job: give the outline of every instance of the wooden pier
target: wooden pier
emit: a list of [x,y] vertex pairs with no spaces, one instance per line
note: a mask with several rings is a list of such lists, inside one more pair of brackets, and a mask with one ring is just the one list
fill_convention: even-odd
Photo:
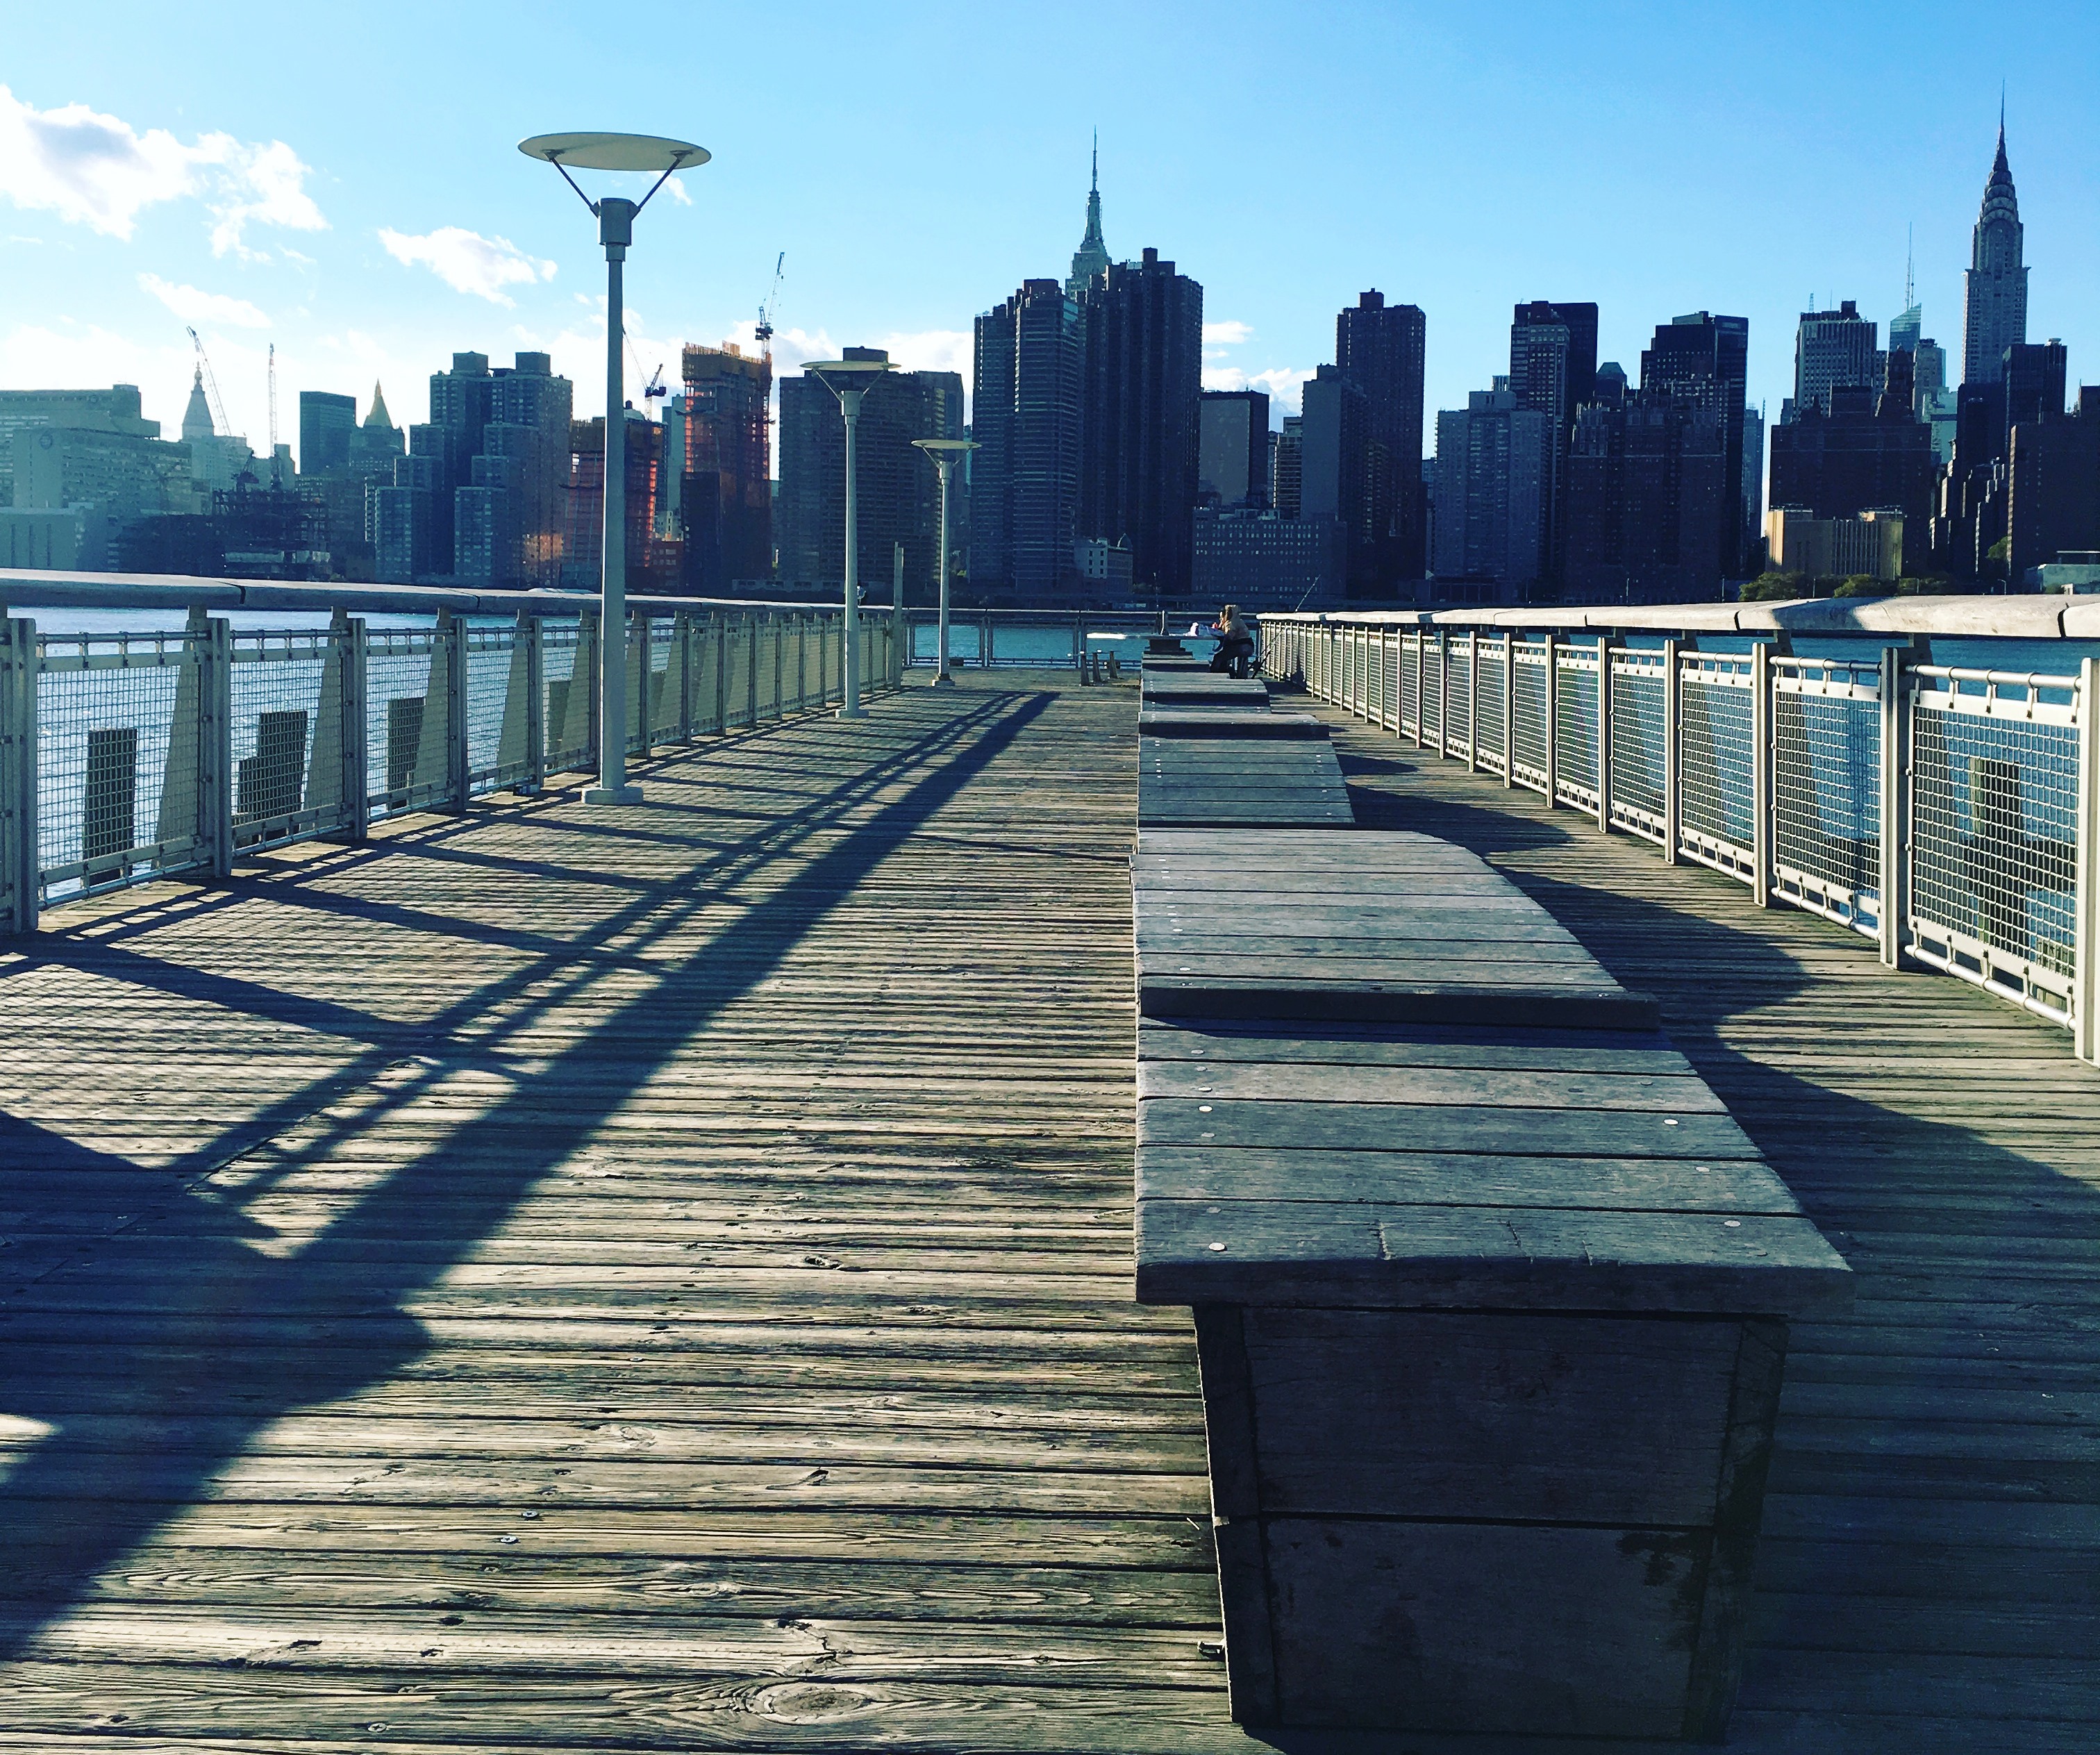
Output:
[[[1132,1303],[1131,891],[1138,690],[972,673],[953,694],[907,687],[854,726],[816,717],[716,740],[652,765],[646,810],[589,809],[570,792],[383,824],[364,846],[289,849],[214,890],[170,883],[57,911],[0,977],[0,1752],[801,1750],[1169,1752],[1283,1748],[1530,1755],[1508,1744],[1252,1736],[1228,1722],[1193,1337],[1186,1312]],[[1539,900],[1627,986],[1659,992],[1672,1034],[1860,1274],[1854,1316],[1797,1329],[1765,1532],[1750,1670],[1729,1746],[1769,1755],[2086,1751],[2099,1736],[2100,1076],[2072,1061],[2062,1034],[1949,981],[1884,972],[1867,943],[1462,771],[1335,719],[1359,817],[1469,846]]]

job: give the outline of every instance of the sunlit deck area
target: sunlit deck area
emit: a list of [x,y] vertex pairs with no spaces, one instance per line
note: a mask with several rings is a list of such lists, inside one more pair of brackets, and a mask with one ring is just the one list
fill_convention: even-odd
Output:
[[[1228,1720],[1200,1405],[1189,1313],[1132,1302],[1131,849],[1138,776],[1136,687],[973,672],[952,693],[909,685],[849,726],[821,714],[708,740],[645,768],[646,809],[592,809],[569,792],[381,822],[363,846],[295,845],[244,863],[223,888],[167,882],[58,908],[0,959],[0,1750],[391,1752],[660,1749],[1168,1752],[1266,1748],[1523,1755],[1544,1744],[1242,1731]],[[1751,1660],[1729,1746],[1768,1755],[2088,1751],[2099,1735],[2100,1079],[2054,1030],[1956,981],[1886,972],[1855,934],[1745,893],[1326,711],[1361,822],[1440,835],[1480,853],[1546,907],[1626,985],[1660,994],[1668,1029],[1859,1273],[1852,1316],[1795,1329],[1760,1561]]]

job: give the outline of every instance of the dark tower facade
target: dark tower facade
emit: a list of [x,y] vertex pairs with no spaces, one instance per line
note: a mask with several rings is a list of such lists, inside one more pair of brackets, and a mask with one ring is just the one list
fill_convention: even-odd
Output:
[[1341,375],[1361,389],[1368,401],[1370,443],[1384,453],[1385,467],[1378,472],[1391,504],[1370,508],[1376,527],[1373,565],[1382,582],[1418,579],[1425,569],[1426,504],[1421,487],[1424,411],[1425,314],[1415,305],[1388,306],[1383,294],[1374,289],[1360,294],[1359,304],[1338,313],[1335,362]]
[[1078,531],[1084,337],[1082,306],[1052,279],[1029,280],[1003,304],[977,316],[975,324],[973,434],[982,448],[972,456],[970,576],[977,587],[1011,590],[1021,602],[1042,602],[1063,588],[1074,568],[1073,543]]
[[1657,328],[1652,346],[1641,355],[1641,389],[1651,399],[1663,395],[1685,406],[1711,413],[1718,422],[1725,470],[1721,517],[1711,536],[1714,562],[1720,577],[1740,571],[1744,536],[1750,522],[1743,503],[1745,421],[1746,408],[1748,320],[1701,311],[1681,316]]
[[2002,116],[1996,152],[1972,239],[1972,265],[1965,276],[1965,319],[1963,381],[1970,385],[1998,381],[2006,348],[2026,342],[2027,271],[2023,261],[2023,231],[2007,157]]
[[1193,519],[1198,485],[1202,307],[1202,286],[1147,247],[1140,262],[1113,265],[1088,286],[1084,306],[1084,373],[1079,536],[1127,543],[1133,554],[1133,584],[1143,594],[1184,597],[1191,590]]
[[1083,242],[1074,255],[1065,291],[1074,299],[1083,297],[1088,285],[1111,265],[1102,232],[1101,200],[1098,184],[1098,143],[1096,136],[1093,152],[1092,184],[1087,205],[1087,223]]
[[1546,487],[1546,524],[1545,577],[1558,581],[1564,558],[1564,463],[1577,409],[1595,398],[1599,311],[1595,303],[1537,301],[1515,306],[1511,330],[1509,387],[1519,407],[1546,417],[1549,448]]

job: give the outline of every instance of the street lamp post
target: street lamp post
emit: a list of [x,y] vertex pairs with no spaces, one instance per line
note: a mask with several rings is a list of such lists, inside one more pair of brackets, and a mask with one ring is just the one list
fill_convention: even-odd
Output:
[[[554,165],[597,218],[607,262],[607,342],[601,596],[599,783],[583,793],[588,804],[640,804],[642,791],[626,782],[627,704],[625,435],[624,384],[624,264],[636,216],[673,172],[706,164],[712,155],[695,144],[662,137],[602,133],[574,133],[536,136],[519,143],[522,153]],[[656,173],[658,179],[639,203],[609,196],[593,202],[569,174],[570,166],[593,170]],[[646,712],[647,676],[645,655],[642,708]]]
[[856,456],[857,430],[862,397],[876,377],[893,368],[886,355],[876,350],[848,348],[842,359],[809,363],[805,367],[839,397],[845,425],[845,563],[842,672],[843,696],[839,717],[849,720],[866,717],[860,701]]
[[950,491],[954,469],[963,456],[979,446],[973,441],[950,438],[913,440],[914,445],[929,455],[938,469],[940,487],[938,594],[937,668],[933,686],[953,686],[955,680],[949,668],[950,551]]

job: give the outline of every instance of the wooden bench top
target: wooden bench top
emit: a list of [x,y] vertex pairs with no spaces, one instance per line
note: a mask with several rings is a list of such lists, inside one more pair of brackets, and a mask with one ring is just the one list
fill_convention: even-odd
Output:
[[1231,825],[1238,831],[1276,827],[1332,830],[1355,827],[1347,786],[1331,746],[1323,739],[1251,740],[1140,737],[1138,820],[1141,830],[1151,827]]
[[1703,1081],[1659,1034],[1392,1025],[1309,1034],[1292,1023],[1144,1020],[1138,1033],[1136,1295],[1145,1303],[1797,1315],[1842,1307],[1850,1298],[1848,1270]]
[[1328,740],[1330,735],[1326,722],[1308,712],[1261,710],[1242,705],[1207,706],[1176,701],[1171,704],[1145,705],[1140,712],[1140,736],[1177,737],[1226,739],[1280,739]]
[[1267,686],[1258,678],[1237,679],[1217,673],[1146,672],[1143,675],[1141,696],[1143,704],[1174,707],[1198,704],[1234,707],[1253,711],[1266,711],[1270,702]]

